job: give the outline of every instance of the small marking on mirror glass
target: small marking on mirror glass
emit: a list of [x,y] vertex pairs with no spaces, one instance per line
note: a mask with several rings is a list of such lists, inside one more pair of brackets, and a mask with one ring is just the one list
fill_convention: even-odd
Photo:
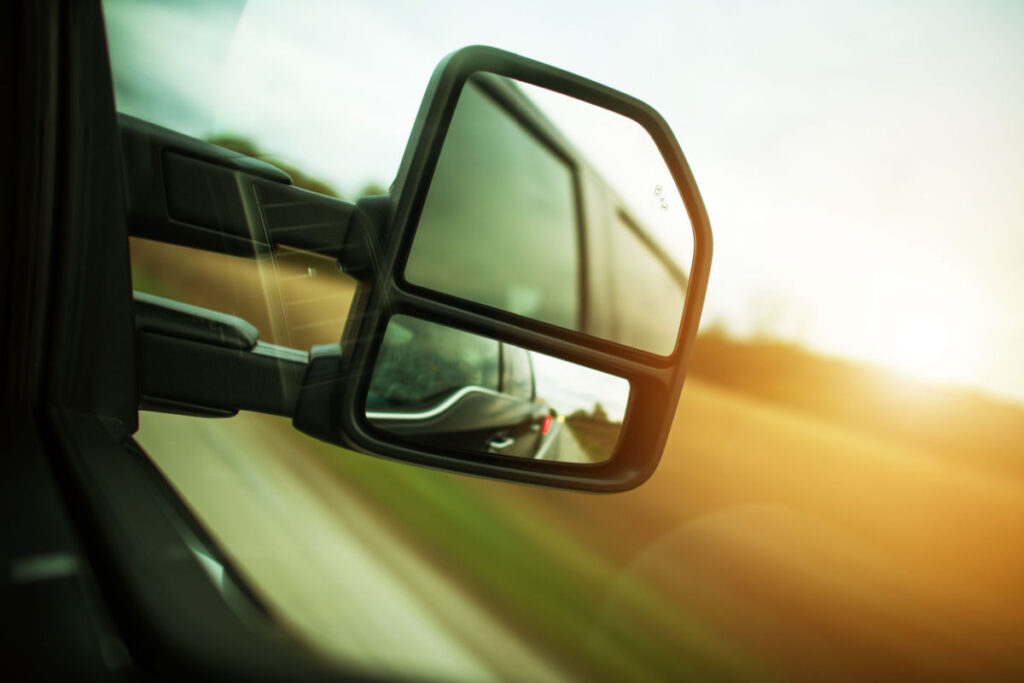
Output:
[[669,206],[667,200],[663,194],[663,186],[659,184],[654,187],[654,195],[657,199],[660,207],[662,211],[667,211]]

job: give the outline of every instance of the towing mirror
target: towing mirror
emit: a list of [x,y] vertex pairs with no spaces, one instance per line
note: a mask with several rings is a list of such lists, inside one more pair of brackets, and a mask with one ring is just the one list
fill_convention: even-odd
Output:
[[[470,47],[447,56],[432,76],[391,192],[351,203],[294,187],[288,175],[275,167],[131,117],[120,116],[127,224],[133,236],[251,258],[278,258],[283,247],[332,259],[358,283],[340,344],[297,350],[261,342],[254,327],[236,317],[152,296],[135,296],[141,408],[213,417],[251,410],[291,416],[295,427],[320,439],[368,454],[476,475],[570,489],[611,492],[634,488],[655,471],[672,422],[700,317],[711,259],[711,233],[700,194],[674,136],[657,112],[639,100],[565,71],[492,48]],[[484,348],[491,354],[487,378],[481,373]]]
[[[387,205],[363,201],[353,220],[362,225],[372,262],[372,278],[359,290],[340,348],[314,351],[295,410],[294,425],[307,433],[360,451],[449,470],[556,487],[609,492],[633,488],[648,478],[657,465],[673,418],[704,299],[711,254],[710,228],[701,197],[677,142],[662,118],[645,103],[577,75],[493,48],[471,46],[446,57],[432,76]],[[474,382],[444,381],[443,374],[454,366],[471,364],[486,344],[497,350],[499,376],[505,355],[523,354],[534,369],[556,367],[562,393],[577,393],[577,406],[558,405],[533,391],[536,406],[515,425],[489,424],[467,440],[450,434],[444,420],[483,422],[487,406],[464,402]],[[569,426],[562,436],[574,438],[586,457],[566,445],[563,458],[529,446],[527,437],[511,436],[547,419]],[[388,402],[418,386],[437,388],[414,406],[397,406]],[[418,335],[451,341],[426,344],[433,351],[403,352],[399,348]],[[502,379],[485,388],[502,395]]]

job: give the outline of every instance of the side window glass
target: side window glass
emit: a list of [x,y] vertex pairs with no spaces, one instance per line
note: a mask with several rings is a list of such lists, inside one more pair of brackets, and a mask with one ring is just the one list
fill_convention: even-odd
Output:
[[529,356],[529,352],[521,348],[510,345],[503,344],[503,375],[502,388],[504,392],[525,399],[533,399],[533,380],[532,367]]
[[498,390],[499,343],[491,339],[426,321],[400,315],[392,317],[385,334],[367,398],[367,406],[371,408],[421,408],[435,403],[455,391],[467,386],[477,386],[494,390]]

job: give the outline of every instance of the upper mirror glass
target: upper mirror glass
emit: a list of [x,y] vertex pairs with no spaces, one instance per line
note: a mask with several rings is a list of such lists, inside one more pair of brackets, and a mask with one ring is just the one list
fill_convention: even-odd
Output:
[[464,85],[425,199],[404,274],[409,283],[661,355],[672,354],[680,325],[694,239],[688,216],[669,170],[652,138],[639,124],[620,115],[568,96],[497,75],[477,72]]
[[373,425],[418,444],[435,445],[467,451],[569,463],[601,463],[613,457],[629,397],[629,383],[625,379],[485,337],[410,316],[398,315],[391,317],[382,342],[366,400],[366,416]]

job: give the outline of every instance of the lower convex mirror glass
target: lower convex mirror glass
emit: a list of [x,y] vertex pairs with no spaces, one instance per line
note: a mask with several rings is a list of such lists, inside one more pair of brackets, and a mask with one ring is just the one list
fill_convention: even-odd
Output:
[[625,379],[482,336],[405,315],[391,317],[378,355],[366,401],[366,416],[372,425],[411,443],[473,452],[568,463],[601,463],[613,457],[631,388]]

